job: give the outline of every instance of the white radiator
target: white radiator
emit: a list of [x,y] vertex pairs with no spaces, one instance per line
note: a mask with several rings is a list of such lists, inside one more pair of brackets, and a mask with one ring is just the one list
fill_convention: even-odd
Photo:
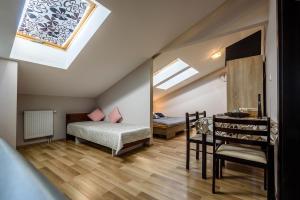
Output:
[[49,136],[53,136],[53,112],[52,110],[50,111],[24,111],[24,139],[31,139]]

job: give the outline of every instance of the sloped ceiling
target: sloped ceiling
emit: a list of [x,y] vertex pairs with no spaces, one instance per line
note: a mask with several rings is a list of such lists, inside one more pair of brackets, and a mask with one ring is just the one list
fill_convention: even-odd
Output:
[[[161,90],[154,87],[154,101],[181,88],[186,86],[192,82],[197,80],[215,71],[225,67],[225,48],[230,45],[242,39],[259,30],[263,31],[268,19],[268,0],[228,0],[218,8],[204,18],[161,50],[162,53],[154,60],[154,72],[158,71],[165,66],[173,61],[177,58],[180,58],[191,66],[198,70],[198,74],[190,78],[167,90]],[[222,56],[216,60],[211,59],[211,55],[218,51],[222,51]]]
[[9,0],[5,1],[1,1],[0,4],[0,57],[8,58],[10,54],[10,51],[12,47],[14,41],[15,35],[22,12],[23,7],[25,2],[25,0]]
[[[112,11],[110,15],[69,68],[68,70],[62,70],[36,64],[19,61],[19,71],[18,92],[23,94],[46,95],[81,97],[95,97],[103,92],[110,87],[127,74],[165,46],[198,21],[206,16],[222,4],[225,0],[150,0],[97,0],[103,5]],[[7,55],[1,53],[0,57],[6,57]],[[6,5],[1,2],[0,5],[1,8]],[[12,27],[16,28],[15,22]],[[20,14],[12,12],[17,16]]]
[[[172,87],[167,90],[158,89],[154,87],[153,93],[153,97],[154,101],[155,101],[188,85],[193,82],[206,76],[209,74],[221,69],[225,67],[225,47],[229,46],[234,43],[256,32],[256,31],[263,30],[263,27],[256,27],[247,30],[241,31],[217,38],[203,42],[201,42],[188,46],[169,51],[162,54],[154,60],[154,71],[157,71],[173,61],[177,58],[181,59],[192,67],[196,69],[199,73],[192,77]],[[223,53],[220,58],[215,59],[211,59],[212,54],[219,51]]]
[[198,22],[188,30],[182,34],[165,47],[164,47],[162,51],[167,51],[173,49],[207,40],[209,40],[226,35],[258,26],[263,25],[267,22],[268,18],[268,14],[269,0],[227,0],[226,2]]

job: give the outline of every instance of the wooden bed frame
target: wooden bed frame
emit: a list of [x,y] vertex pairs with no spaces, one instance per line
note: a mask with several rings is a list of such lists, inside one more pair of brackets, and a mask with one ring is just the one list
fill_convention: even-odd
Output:
[[[150,144],[150,138],[148,138],[146,139],[140,140],[129,143],[124,144],[123,148],[120,150],[121,154],[142,146],[149,146]],[[87,121],[91,121],[91,120],[87,115],[90,113],[74,113],[72,114],[66,114],[66,128],[69,123]],[[77,140],[79,139],[74,136],[66,133],[66,140],[72,140],[79,141]],[[116,155],[114,150],[112,148],[112,154],[113,156]],[[92,142],[92,143],[94,142],[90,141],[88,142]],[[98,143],[97,145],[99,145]]]
[[[185,121],[182,123],[170,126],[168,126],[163,124],[155,123],[154,121],[153,126],[153,134],[156,135],[162,135],[166,137],[166,139],[168,139],[172,138],[176,136],[176,133],[184,132],[186,127],[186,121]],[[203,117],[206,117],[206,111],[205,111],[198,113],[201,115],[203,115]]]
[[166,137],[166,139],[168,139],[172,138],[176,136],[176,133],[183,132],[184,132],[185,128],[185,121],[184,123],[171,126],[163,125],[161,124],[153,123],[153,134],[156,135],[161,135]]

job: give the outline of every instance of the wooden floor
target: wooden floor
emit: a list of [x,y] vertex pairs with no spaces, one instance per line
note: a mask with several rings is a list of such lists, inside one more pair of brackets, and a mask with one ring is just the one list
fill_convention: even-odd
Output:
[[245,167],[234,164],[227,163],[224,172],[224,178],[221,180],[217,180],[217,190],[220,193],[213,195],[211,192],[211,155],[208,156],[208,179],[204,181],[201,177],[201,161],[196,161],[192,152],[191,170],[188,173],[185,169],[185,137],[182,135],[171,140],[157,139],[154,140],[154,145],[137,150],[121,157],[112,157],[110,152],[105,149],[85,144],[76,145],[73,141],[59,141],[48,144],[41,144],[24,147],[19,150],[29,161],[70,199],[86,200],[87,199],[118,199],[143,200],[156,199],[161,200],[178,199],[182,200],[186,199],[231,200],[241,200],[266,199],[266,193],[263,189],[263,171],[259,169]]

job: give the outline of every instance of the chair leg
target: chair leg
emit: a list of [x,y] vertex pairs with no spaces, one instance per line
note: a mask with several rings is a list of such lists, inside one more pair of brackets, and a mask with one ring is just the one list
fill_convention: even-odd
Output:
[[206,173],[207,165],[207,154],[206,143],[202,143],[202,178],[205,179],[207,178],[207,171]]
[[264,190],[267,190],[267,168],[264,168]]
[[190,158],[190,143],[191,142],[187,141],[186,152],[186,169],[189,170]]
[[216,171],[216,163],[214,157],[213,160],[213,168],[212,173],[213,171],[212,185],[212,193],[215,194],[215,185]]
[[221,160],[221,164],[224,168],[225,166],[225,160]]
[[197,143],[196,144],[196,159],[199,160],[199,145],[201,144]]
[[219,175],[219,166],[220,168],[219,162],[220,164],[219,159],[216,159],[215,163],[216,161],[216,178],[219,179],[220,178]]
[[223,178],[223,169],[222,171],[223,167],[223,161],[225,160],[220,160],[220,177],[218,178]]

